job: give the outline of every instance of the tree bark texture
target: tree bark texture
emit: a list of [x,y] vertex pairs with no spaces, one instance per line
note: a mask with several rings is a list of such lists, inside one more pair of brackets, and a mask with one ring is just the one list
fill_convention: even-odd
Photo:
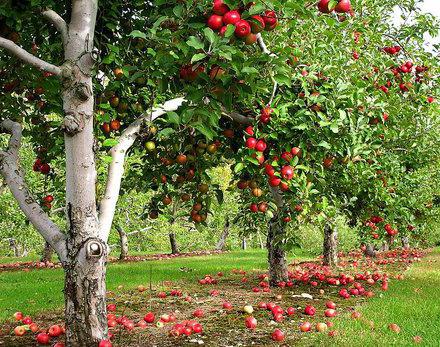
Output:
[[338,258],[337,253],[337,231],[328,224],[324,225],[324,231],[323,254],[323,264],[329,266],[333,266],[337,265]]
[[288,279],[288,273],[285,250],[283,249],[281,241],[285,233],[284,226],[281,222],[280,218],[278,217],[278,213],[275,213],[269,224],[269,228],[267,236],[267,242],[266,247],[268,251],[269,272],[270,284],[275,286],[278,282],[287,281]]
[[225,248],[226,244],[226,240],[229,234],[230,229],[230,225],[229,218],[226,218],[226,222],[225,223],[224,228],[216,246],[216,250],[219,251],[223,251]]

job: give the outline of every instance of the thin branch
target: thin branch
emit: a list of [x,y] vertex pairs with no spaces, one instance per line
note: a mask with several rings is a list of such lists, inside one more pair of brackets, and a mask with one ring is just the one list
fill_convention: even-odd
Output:
[[43,16],[51,23],[52,23],[61,35],[62,36],[63,44],[67,44],[68,38],[68,28],[67,24],[63,18],[57,13],[54,11],[50,9],[49,9],[42,12]]
[[129,236],[144,232],[149,230],[153,227],[145,227],[145,228],[135,231],[127,233],[127,236]]
[[125,156],[130,147],[132,146],[137,138],[142,125],[146,121],[152,121],[168,112],[175,111],[186,101],[184,98],[177,98],[168,101],[154,109],[150,113],[142,115],[126,128],[120,136],[118,144],[113,147],[109,152],[113,159],[108,170],[108,176],[106,188],[104,196],[101,201],[99,207],[99,212],[100,230],[101,238],[106,241],[109,235],[119,195],[121,182],[124,171]]
[[61,75],[61,68],[44,61],[28,52],[14,43],[13,41],[0,37],[0,48],[3,48],[10,52],[11,54],[24,62],[29,64],[40,69],[51,73],[55,75]]
[[[267,54],[271,57],[277,57],[277,55],[273,53],[268,49],[266,44],[265,43],[261,34],[262,33],[258,33],[257,36],[257,41],[263,53]],[[276,94],[278,87],[278,83],[272,78],[274,84],[272,94],[267,106],[271,106],[276,95]]]
[[251,125],[254,123],[255,119],[253,118],[244,116],[236,112],[226,112],[224,109],[222,112],[222,116],[230,118],[234,121],[238,123],[247,125]]
[[66,236],[62,233],[58,227],[49,217],[31,195],[26,184],[23,173],[19,165],[19,151],[21,144],[22,132],[22,128],[20,124],[7,119],[0,123],[0,132],[5,132],[11,134],[8,149],[0,153],[0,172],[23,212],[35,228],[56,251],[60,259],[63,264],[67,259]]

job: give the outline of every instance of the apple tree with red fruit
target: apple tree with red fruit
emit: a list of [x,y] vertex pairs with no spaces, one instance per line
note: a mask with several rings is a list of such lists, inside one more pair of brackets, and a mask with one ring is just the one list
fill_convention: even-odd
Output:
[[[392,64],[383,56],[383,35],[392,29],[387,20],[394,4],[387,1],[362,2],[330,1],[327,15],[305,2],[248,1],[160,1],[129,3],[118,1],[73,0],[67,4],[48,0],[20,1],[4,5],[0,21],[0,75],[4,92],[0,97],[3,112],[0,118],[0,130],[9,135],[9,143],[0,153],[0,172],[25,215],[57,253],[65,270],[66,334],[67,345],[92,346],[107,338],[105,291],[105,272],[109,235],[122,183],[134,189],[157,188],[162,199],[149,210],[150,217],[179,197],[188,194],[189,218],[196,223],[203,223],[209,204],[206,193],[216,191],[207,180],[206,169],[222,160],[232,163],[238,180],[251,188],[252,198],[261,214],[271,210],[267,238],[271,283],[287,278],[285,252],[291,238],[284,226],[291,220],[296,222],[313,210],[322,195],[331,195],[333,171],[345,171],[344,165],[362,162],[381,147],[379,127],[372,127],[369,121],[391,102],[402,104],[402,92],[435,99],[436,89],[414,88],[406,80],[391,88],[385,78]],[[32,141],[36,152],[34,170],[44,177],[55,174],[65,186],[66,229],[55,223],[29,189],[19,163],[19,152],[23,136]],[[405,50],[417,53],[417,59],[432,67],[435,62],[407,43]],[[433,29],[428,22],[419,22],[406,36]],[[419,72],[428,76],[430,70]]]

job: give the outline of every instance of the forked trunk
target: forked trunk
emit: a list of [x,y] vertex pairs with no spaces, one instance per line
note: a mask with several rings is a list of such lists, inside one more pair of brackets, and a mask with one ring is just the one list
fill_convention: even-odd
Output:
[[177,242],[174,231],[173,233],[169,233],[170,244],[171,248],[171,253],[174,254],[179,254],[179,251]]
[[370,244],[366,244],[365,253],[364,251],[365,256],[370,257],[375,257],[376,255],[376,251],[375,253],[374,247],[373,245],[369,243]]
[[224,228],[222,233],[216,246],[216,250],[219,251],[223,251],[226,245],[226,240],[229,234],[230,226],[229,218],[226,218],[226,220]]
[[329,266],[333,266],[337,265],[338,258],[337,255],[337,231],[328,224],[326,224],[324,228],[324,232],[323,255],[323,264]]
[[128,255],[128,239],[127,234],[123,229],[122,227],[118,226],[116,226],[116,230],[117,230],[119,235],[120,249],[120,254],[119,259],[122,260],[126,259],[126,258]]
[[53,253],[53,249],[49,243],[47,242],[45,242],[45,245],[42,253],[41,262],[51,262],[52,260]]
[[282,240],[284,237],[285,231],[284,226],[281,222],[277,212],[274,216],[269,223],[269,228],[267,236],[267,242],[266,246],[268,251],[269,273],[269,279],[271,285],[275,285],[279,282],[286,281],[288,280],[288,272],[285,251],[282,244]]
[[410,247],[409,241],[409,237],[407,236],[402,236],[401,240],[402,244],[402,248],[405,249],[409,249]]
[[101,340],[106,338],[107,334],[106,303],[105,297],[106,293],[106,286],[105,282],[106,270],[107,246],[99,239],[91,238],[80,245],[75,250],[71,249],[76,253],[68,253],[72,256],[69,265],[65,266],[65,305],[66,327],[66,338],[67,346],[83,347],[96,346]]

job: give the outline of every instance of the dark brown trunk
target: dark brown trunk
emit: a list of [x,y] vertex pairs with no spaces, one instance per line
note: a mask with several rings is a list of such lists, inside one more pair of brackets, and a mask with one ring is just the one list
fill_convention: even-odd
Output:
[[171,248],[171,253],[174,254],[179,254],[179,251],[176,239],[174,233],[169,233],[169,236]]
[[271,285],[275,285],[279,282],[286,281],[288,280],[288,272],[285,254],[285,250],[283,249],[282,240],[284,237],[285,232],[284,227],[280,220],[276,212],[274,216],[269,223],[269,228],[267,238],[267,242],[266,246],[268,251],[269,273],[269,279]]
[[225,248],[226,244],[226,240],[229,234],[230,226],[229,218],[226,218],[226,220],[224,228],[222,233],[216,246],[216,250],[219,251],[223,251]]
[[371,257],[375,257],[376,255],[376,251],[375,253],[374,246],[371,244],[366,244],[366,248],[364,254],[366,255],[364,256]]
[[99,239],[90,238],[71,254],[69,263],[65,267],[65,302],[66,330],[66,338],[68,346],[82,347],[97,346],[100,341],[106,338],[107,334],[106,303],[105,299],[106,295],[106,282],[105,284],[106,270],[107,248],[106,244]]
[[409,237],[407,236],[402,236],[401,240],[402,244],[402,248],[405,249],[409,249],[410,247],[409,241]]
[[128,255],[128,238],[126,232],[120,226],[116,226],[116,230],[117,230],[119,235],[120,249],[120,254],[119,259],[122,260],[126,259],[126,258]]
[[323,264],[329,266],[333,266],[337,265],[338,258],[337,255],[337,231],[328,224],[326,224],[324,228],[324,232],[323,255]]
[[53,253],[53,249],[48,242],[45,242],[45,245],[42,253],[41,262],[51,262],[52,260]]

